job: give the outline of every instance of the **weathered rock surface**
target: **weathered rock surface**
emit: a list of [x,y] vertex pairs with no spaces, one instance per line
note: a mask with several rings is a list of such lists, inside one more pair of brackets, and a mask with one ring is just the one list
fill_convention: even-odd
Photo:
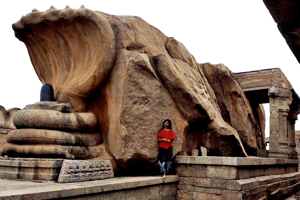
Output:
[[[79,115],[76,112],[87,112],[94,113],[98,122],[98,127],[104,137],[104,143],[91,147],[76,146],[71,142],[71,147],[55,144],[55,139],[48,145],[35,145],[35,149],[30,149],[29,145],[13,144],[14,154],[20,153],[40,156],[41,152],[53,154],[53,150],[63,156],[65,151],[75,147],[77,153],[83,152],[81,157],[113,158],[119,168],[120,173],[126,172],[130,174],[144,173],[156,167],[156,159],[158,151],[157,133],[161,127],[163,120],[167,118],[171,119],[176,138],[174,142],[174,154],[183,153],[190,153],[192,149],[198,149],[204,145],[208,150],[208,155],[239,156],[247,156],[237,131],[224,120],[214,92],[197,62],[184,46],[173,38],[169,38],[157,29],[138,17],[126,16],[115,16],[89,10],[82,7],[77,10],[70,9],[60,10],[53,8],[45,12],[35,11],[25,16],[13,26],[16,36],[27,45],[34,68],[41,81],[52,85],[54,89],[55,100],[60,103],[72,103],[74,113],[61,113],[57,116]],[[30,116],[34,116],[35,110],[30,109],[20,112],[20,117],[16,117],[16,126],[25,126],[24,119],[32,118],[22,113],[30,112]],[[57,111],[46,111],[42,110],[45,114],[45,125]],[[10,141],[17,141],[17,137],[11,136]],[[37,123],[31,127],[42,128]],[[47,138],[47,134],[43,133],[43,141]],[[31,143],[31,138],[23,139]],[[64,120],[63,116],[58,120]],[[142,166],[143,172],[139,171]],[[27,125],[31,123],[29,119]]]
[[17,111],[21,109],[17,108],[13,108],[6,111],[6,109],[2,106],[0,106],[0,155],[1,155],[4,144],[5,146],[6,141],[6,137],[8,133],[12,130],[16,129],[16,128],[13,123],[13,118]]
[[16,112],[20,110],[19,108],[14,108],[7,110],[2,106],[0,104],[0,130],[1,128],[4,129],[16,129],[16,128],[13,122],[13,119],[16,113]]
[[[223,119],[235,129],[236,129],[246,150],[248,154],[252,155],[256,155],[256,149],[261,149],[266,148],[262,139],[264,135],[261,130],[260,119],[253,114],[259,112],[261,117],[261,112],[254,110],[251,106],[248,100],[238,82],[234,80],[231,75],[231,71],[223,64],[213,65],[209,63],[205,63],[200,65],[200,69],[201,68],[215,93],[219,107],[220,107]],[[260,107],[256,108],[259,109]]]
[[295,0],[279,0],[275,1],[271,0],[263,0],[265,4],[277,25],[279,30],[297,59],[299,63],[300,61],[300,32],[299,28],[300,28],[299,22],[300,18],[300,5],[299,1]]
[[[115,51],[116,51],[114,33],[110,25],[102,13],[93,12],[84,8],[76,10],[68,8],[61,11],[53,8],[45,12],[35,11],[25,16],[19,21],[13,25],[16,36],[25,43],[29,50],[30,57],[36,72],[42,82],[52,85],[55,93],[55,99],[60,102],[69,102],[73,104],[76,111],[83,111],[87,102],[86,99],[93,97],[93,93],[97,90],[113,66]],[[28,28],[33,31],[25,33]]]

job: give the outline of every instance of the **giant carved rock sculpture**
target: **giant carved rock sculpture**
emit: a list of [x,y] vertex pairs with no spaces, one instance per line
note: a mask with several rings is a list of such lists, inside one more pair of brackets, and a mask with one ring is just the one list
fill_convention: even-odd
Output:
[[[74,108],[67,116],[91,115],[91,120],[97,124],[93,131],[94,135],[86,136],[98,138],[92,149],[87,145],[76,143],[76,138],[80,133],[73,134],[76,130],[66,129],[59,133],[49,128],[33,126],[37,138],[51,134],[52,139],[40,143],[41,148],[46,145],[57,145],[56,137],[69,138],[54,149],[47,151],[30,151],[31,156],[52,156],[63,157],[69,155],[57,152],[72,151],[67,146],[75,146],[86,151],[84,158],[109,158],[117,164],[119,170],[133,171],[142,165],[144,169],[153,167],[156,162],[158,147],[156,136],[164,119],[168,117],[172,120],[176,137],[174,144],[174,154],[185,152],[189,153],[194,148],[204,146],[208,148],[208,155],[237,156],[247,156],[243,143],[253,148],[259,148],[256,144],[256,132],[251,133],[252,141],[245,139],[241,140],[239,134],[234,127],[224,121],[215,93],[202,70],[201,66],[181,43],[172,38],[167,37],[157,29],[138,17],[109,15],[101,12],[95,12],[85,8],[75,9],[67,8],[63,10],[52,8],[44,12],[34,10],[13,25],[16,37],[25,43],[35,70],[42,83],[53,85],[55,101],[59,103],[70,103]],[[25,157],[27,150],[36,145],[27,137],[26,128],[25,132],[14,131],[11,135],[5,150],[8,155],[17,155],[20,151]],[[46,112],[37,109],[20,111],[19,116],[24,112],[27,117],[35,115],[41,116],[43,112],[45,116],[57,115],[66,116],[66,113],[50,110]],[[79,159],[81,154],[74,153],[74,157]],[[18,120],[18,126],[22,127],[22,120]],[[22,144],[19,140],[28,141],[26,145]],[[29,123],[30,119],[26,124],[28,129]],[[92,141],[88,138],[84,141]]]

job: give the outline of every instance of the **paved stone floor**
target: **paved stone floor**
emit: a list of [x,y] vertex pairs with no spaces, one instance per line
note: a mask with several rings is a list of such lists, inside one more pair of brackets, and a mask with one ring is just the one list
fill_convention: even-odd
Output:
[[55,182],[53,181],[33,181],[35,182],[30,181],[16,180],[0,179],[0,190],[2,195],[4,193],[1,191],[14,191],[17,189],[28,189],[33,188],[46,186],[55,185]]
[[69,197],[86,194],[92,193],[96,191],[101,192],[113,191],[118,190],[134,188],[144,186],[148,186],[160,184],[165,183],[177,183],[178,179],[178,175],[168,175],[165,180],[160,176],[152,176],[130,177],[117,177],[109,179],[82,182],[66,183],[60,183],[52,181],[34,181],[16,180],[0,179],[0,200],[15,199],[13,200],[24,199],[45,199],[56,198]]
[[[96,181],[83,182],[71,183],[59,183],[52,181],[34,181],[16,180],[0,179],[0,200],[5,199],[22,199],[26,194],[31,196],[35,194],[35,193],[48,192],[50,196],[54,192],[63,191],[67,193],[69,189],[74,193],[76,189],[94,186],[99,186],[110,187],[112,190],[111,185],[115,184],[119,184],[124,182],[136,184],[140,183],[145,184],[147,181],[149,185],[154,181],[156,182],[161,180],[161,177],[119,177],[117,178],[100,180]],[[179,178],[176,176],[170,176],[164,181],[171,182]],[[294,195],[284,200],[296,200],[295,195]]]

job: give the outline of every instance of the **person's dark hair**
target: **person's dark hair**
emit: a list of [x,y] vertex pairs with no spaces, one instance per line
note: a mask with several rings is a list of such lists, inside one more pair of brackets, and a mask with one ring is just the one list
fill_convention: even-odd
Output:
[[163,130],[164,128],[164,124],[167,120],[169,123],[169,127],[167,128],[172,129],[172,124],[170,119],[166,119],[163,121],[162,128]]

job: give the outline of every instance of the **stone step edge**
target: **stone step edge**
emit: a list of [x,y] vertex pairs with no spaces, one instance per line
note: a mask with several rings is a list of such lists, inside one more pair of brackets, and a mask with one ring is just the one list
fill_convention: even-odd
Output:
[[251,158],[241,157],[225,157],[205,156],[176,156],[175,163],[182,164],[191,164],[208,165],[212,165],[233,166],[252,166],[273,165],[283,165],[290,164],[294,165],[299,163],[299,161],[295,159],[287,159],[267,158],[262,158],[256,157],[258,158],[249,157]]
[[226,189],[231,190],[235,190],[240,191],[244,190],[249,189],[260,186],[264,184],[269,180],[274,178],[274,182],[267,185],[271,185],[275,183],[285,181],[289,181],[300,178],[300,172],[296,172],[292,173],[283,175],[272,175],[259,177],[246,179],[234,180],[228,180],[226,184]]
[[186,187],[192,189],[190,188],[199,187],[209,189],[223,190],[242,191],[256,188],[257,187],[270,186],[274,184],[278,184],[278,183],[282,184],[286,183],[288,186],[288,182],[293,181],[300,180],[300,172],[293,172],[295,173],[291,173],[282,175],[270,175],[244,179],[234,180],[219,179],[213,178],[209,178],[187,177],[179,177],[179,185],[186,185]]
[[92,194],[106,192],[120,190],[125,190],[133,188],[149,186],[161,184],[174,183],[178,182],[178,175],[167,175],[165,179],[159,176],[149,177],[119,177],[108,179],[92,181],[85,182],[71,183],[56,183],[48,186],[34,187],[28,188],[24,188],[16,190],[9,190],[1,191],[0,196],[0,200],[3,200],[8,198],[13,199],[29,199],[34,196],[35,199],[43,199],[56,198],[73,197],[75,196]]

